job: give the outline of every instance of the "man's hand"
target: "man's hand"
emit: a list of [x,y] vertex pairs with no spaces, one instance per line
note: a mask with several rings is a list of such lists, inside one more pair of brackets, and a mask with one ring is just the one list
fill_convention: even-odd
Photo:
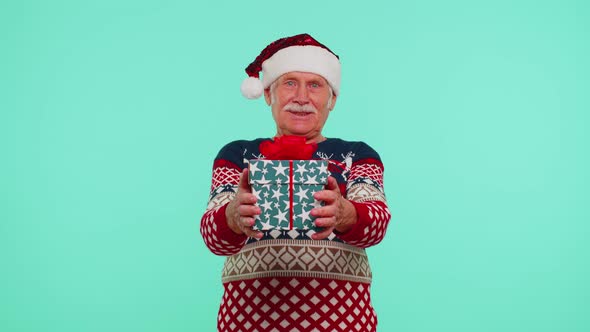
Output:
[[257,200],[256,196],[252,194],[251,188],[248,182],[248,170],[244,169],[241,174],[237,192],[233,200],[228,205],[226,209],[226,217],[229,228],[237,234],[245,234],[249,237],[260,238],[263,236],[262,232],[253,230],[252,227],[255,223],[255,216],[261,213],[261,209],[257,206],[255,204]]
[[353,225],[357,222],[357,217],[356,210],[352,204],[342,196],[335,178],[330,176],[327,183],[325,190],[319,191],[314,194],[314,199],[324,201],[325,205],[311,210],[311,215],[317,217],[315,221],[315,226],[325,228],[320,232],[311,235],[314,240],[320,240],[326,238],[332,233],[334,229],[340,232],[345,232],[351,229]]

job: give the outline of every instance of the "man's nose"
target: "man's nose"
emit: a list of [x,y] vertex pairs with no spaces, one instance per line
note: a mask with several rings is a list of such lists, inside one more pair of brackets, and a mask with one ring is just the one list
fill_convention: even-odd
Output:
[[299,85],[297,89],[296,95],[294,100],[293,101],[300,104],[305,104],[309,102],[309,97],[307,87],[306,85]]

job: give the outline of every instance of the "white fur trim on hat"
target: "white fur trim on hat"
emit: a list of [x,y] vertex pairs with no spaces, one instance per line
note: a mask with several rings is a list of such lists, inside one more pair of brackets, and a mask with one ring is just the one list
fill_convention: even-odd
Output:
[[262,75],[263,73],[262,83],[263,89],[268,88],[277,78],[286,73],[294,71],[308,72],[316,74],[325,78],[332,88],[335,94],[338,95],[339,91],[341,75],[341,67],[340,62],[334,54],[327,50],[321,47],[308,45],[310,46],[291,46],[280,50],[262,63]]

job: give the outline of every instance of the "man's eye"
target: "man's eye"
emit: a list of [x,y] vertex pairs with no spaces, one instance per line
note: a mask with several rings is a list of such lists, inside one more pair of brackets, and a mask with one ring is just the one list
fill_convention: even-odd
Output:
[[317,83],[311,83],[310,86],[314,88],[318,88],[319,86],[319,84]]
[[294,86],[295,84],[295,82],[291,81],[286,81],[286,83],[285,84],[289,86]]

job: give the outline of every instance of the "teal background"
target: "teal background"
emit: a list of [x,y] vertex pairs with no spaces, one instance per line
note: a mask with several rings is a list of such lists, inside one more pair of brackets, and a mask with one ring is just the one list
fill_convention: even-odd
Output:
[[213,331],[222,290],[220,276],[223,259],[208,252],[199,233],[200,218],[206,206],[214,155],[229,140],[273,135],[273,121],[263,100],[248,101],[238,93],[245,68],[271,40],[307,31],[340,55],[343,67],[341,95],[325,129],[325,136],[366,141],[380,153],[386,166],[385,187],[393,217],[384,242],[368,250],[374,273],[373,296],[381,331],[590,331],[590,233],[589,150],[590,5],[584,1],[367,1],[346,4],[341,1],[258,2],[147,0],[141,1],[20,1],[0,3],[0,331]]

